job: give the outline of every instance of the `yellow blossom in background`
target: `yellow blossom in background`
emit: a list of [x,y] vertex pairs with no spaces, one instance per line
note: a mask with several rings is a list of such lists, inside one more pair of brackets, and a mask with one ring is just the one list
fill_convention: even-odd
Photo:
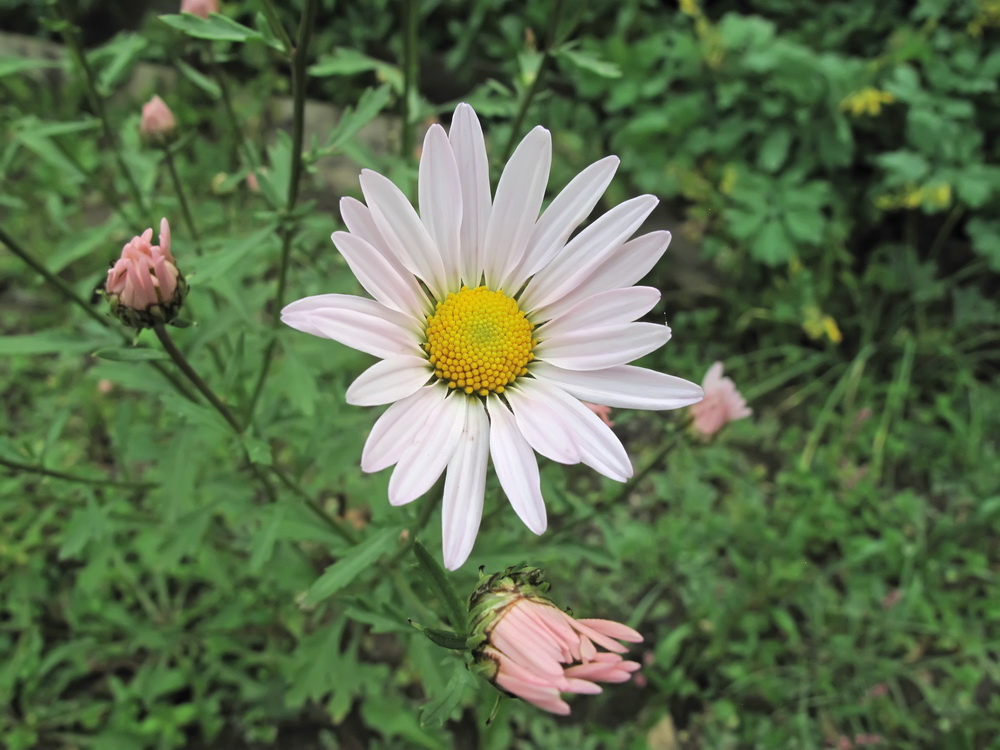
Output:
[[679,4],[681,12],[689,16],[694,17],[701,16],[702,12],[696,0],[679,0]]
[[816,340],[826,337],[833,344],[840,344],[843,337],[838,325],[832,316],[825,314],[816,306],[811,305],[803,308],[804,319],[801,327],[811,339]]
[[723,171],[722,177],[719,184],[719,190],[723,195],[730,195],[738,180],[738,170],[732,165],[726,165]]
[[921,185],[910,184],[896,193],[886,193],[874,198],[874,205],[881,210],[913,209],[922,207],[931,210],[937,210],[947,208],[952,204],[952,186],[946,182],[933,184]]
[[841,109],[847,111],[854,117],[869,116],[877,116],[881,111],[882,105],[896,101],[891,93],[871,87],[866,87],[848,96],[840,104]]
[[981,36],[984,28],[995,27],[1000,27],[1000,0],[977,0],[976,5],[976,14],[972,21],[968,24],[967,29],[969,34],[976,37]]

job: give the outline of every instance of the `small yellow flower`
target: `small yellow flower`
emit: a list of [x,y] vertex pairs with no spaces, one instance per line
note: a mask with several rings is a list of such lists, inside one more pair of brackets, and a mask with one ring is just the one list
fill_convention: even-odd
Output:
[[952,191],[950,184],[946,183],[941,183],[929,189],[927,197],[934,206],[941,208],[946,208],[951,205]]
[[679,0],[679,4],[681,12],[689,16],[693,17],[701,15],[701,10],[696,0]]
[[866,87],[846,97],[840,104],[841,109],[850,113],[853,117],[870,116],[877,116],[880,112],[883,104],[891,103],[896,100],[891,93],[871,87]]
[[843,337],[838,325],[832,316],[825,314],[815,305],[810,305],[803,310],[804,316],[802,328],[811,339],[816,340],[826,337],[832,344],[839,344]]
[[733,165],[727,165],[723,171],[719,186],[719,190],[723,195],[730,195],[738,180],[738,172]]

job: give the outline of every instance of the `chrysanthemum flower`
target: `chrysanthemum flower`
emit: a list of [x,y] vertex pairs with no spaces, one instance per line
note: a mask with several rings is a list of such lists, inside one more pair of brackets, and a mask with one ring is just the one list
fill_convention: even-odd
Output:
[[346,197],[340,207],[348,231],[334,232],[332,239],[372,299],[331,293],[298,300],[282,310],[282,321],[298,330],[334,340],[381,358],[347,389],[348,403],[369,406],[392,404],[375,424],[362,453],[362,470],[372,472],[396,465],[389,484],[389,502],[399,506],[422,496],[445,470],[443,513],[444,562],[452,570],[467,560],[480,525],[488,459],[516,513],[535,534],[543,533],[547,523],[534,451],[563,464],[583,463],[620,482],[631,476],[632,466],[618,438],[581,400],[618,408],[673,409],[699,401],[702,389],[684,380],[627,364],[665,344],[672,334],[666,325],[636,321],[656,304],[661,294],[655,288],[631,286],[651,269],[669,244],[670,234],[662,230],[628,241],[658,202],[648,194],[622,203],[570,238],[599,200],[617,169],[617,157],[603,158],[575,177],[540,215],[551,161],[551,135],[543,127],[533,129],[515,150],[492,197],[483,132],[473,109],[462,103],[455,112],[450,133],[434,124],[424,140],[418,178],[419,214],[392,181],[366,169],[359,180],[367,205]]
[[545,594],[549,585],[542,580],[540,569],[510,569],[490,577],[470,600],[470,627],[476,671],[506,692],[553,713],[565,715],[570,713],[569,705],[561,698],[560,693],[595,694],[603,692],[598,682],[619,683],[628,681],[641,665],[620,656],[628,649],[618,641],[639,643],[644,639],[637,631],[621,623],[598,619],[576,619],[560,609]]
[[707,437],[713,435],[730,422],[750,416],[753,412],[747,405],[731,378],[723,376],[723,366],[721,362],[715,362],[708,370],[703,381],[704,399],[691,407],[692,427],[695,432]]
[[170,249],[170,227],[165,217],[160,224],[159,245],[152,245],[152,228],[147,229],[141,236],[134,237],[123,248],[119,259],[112,264],[105,281],[104,292],[111,305],[112,312],[127,325],[136,328],[152,327],[161,323],[169,323],[174,319],[181,308],[187,288],[184,278],[178,269]]
[[171,140],[176,133],[177,123],[172,111],[159,96],[153,96],[151,100],[143,105],[140,123],[140,133],[143,139],[150,143],[161,145]]

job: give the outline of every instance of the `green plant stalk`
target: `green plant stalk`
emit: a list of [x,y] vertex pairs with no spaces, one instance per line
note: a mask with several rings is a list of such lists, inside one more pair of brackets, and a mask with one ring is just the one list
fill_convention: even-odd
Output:
[[419,70],[418,45],[417,34],[418,0],[404,0],[403,8],[404,16],[403,62],[404,86],[402,101],[402,133],[400,143],[401,155],[404,160],[409,160],[413,154],[414,146],[414,113],[411,109],[411,104],[414,97]]
[[467,631],[468,612],[466,607],[462,606],[461,601],[442,567],[419,541],[414,540],[413,551],[419,564],[446,608],[447,615],[452,628],[463,633]]
[[305,102],[308,55],[308,47],[318,7],[318,0],[305,0],[292,63],[293,113],[290,176],[286,203],[281,230],[282,246],[279,264],[276,296],[273,304],[271,324],[272,336],[264,352],[262,366],[247,409],[246,421],[252,420],[255,409],[267,381],[277,344],[276,332],[280,324],[280,313],[283,308],[292,243],[296,232],[296,225],[292,218],[298,199],[303,166],[302,151],[303,147]]
[[270,469],[282,483],[301,498],[312,511],[329,525],[334,532],[341,536],[344,540],[353,545],[357,544],[359,540],[356,534],[340,520],[330,516],[304,489],[280,468],[272,465]]
[[139,482],[83,477],[35,465],[27,464],[0,457],[0,465],[14,471],[32,473],[75,483],[114,487],[129,489],[149,489],[158,486],[155,482]]
[[105,108],[103,99],[97,89],[96,78],[76,35],[76,28],[66,4],[66,0],[55,0],[65,24],[60,34],[83,73],[89,100],[102,125],[103,134],[114,155],[119,168],[127,183],[133,199],[144,216],[147,212],[148,208],[140,190],[125,161]]
[[293,52],[293,48],[292,41],[283,25],[271,0],[262,0],[261,4],[262,10],[268,23],[272,30],[282,43],[285,49],[286,54],[291,56]]
[[509,159],[529,108],[537,92],[541,80],[551,61],[553,49],[562,41],[557,38],[558,30],[562,15],[564,0],[557,0],[552,15],[552,22],[544,50],[536,74],[521,98],[520,104],[505,147],[503,159],[505,163]]
[[206,47],[210,68],[219,85],[223,107],[231,132],[233,141],[236,145],[234,155],[238,158],[241,146],[244,152],[243,156],[248,166],[255,171],[260,167],[254,151],[243,134],[241,126],[235,113],[227,78],[216,58],[210,42],[206,42]]
[[625,501],[630,493],[651,473],[660,466],[665,459],[676,447],[681,441],[684,432],[691,419],[686,416],[681,424],[673,426],[672,434],[668,436],[668,440],[661,450],[637,473],[626,482],[611,505],[616,505]]
[[168,146],[163,148],[165,160],[175,192],[178,197],[185,223],[192,238],[194,243],[196,252],[200,255],[203,251],[200,236],[193,218],[182,182],[179,177],[173,157],[172,150]]

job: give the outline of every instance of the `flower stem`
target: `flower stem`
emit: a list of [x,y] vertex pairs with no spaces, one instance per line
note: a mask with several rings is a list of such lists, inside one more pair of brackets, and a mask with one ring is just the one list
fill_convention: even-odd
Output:
[[0,466],[16,471],[37,474],[76,483],[132,489],[147,489],[157,487],[157,483],[147,482],[140,482],[84,477],[39,466],[27,464],[0,457]]
[[503,159],[505,163],[509,158],[519,135],[528,110],[537,92],[541,80],[551,60],[553,50],[561,40],[557,35],[562,15],[564,0],[556,0],[555,7],[552,14],[552,22],[543,53],[536,72],[528,87],[522,95],[517,114],[513,123],[504,152]]
[[236,433],[242,434],[243,428],[230,409],[219,398],[205,381],[196,372],[186,357],[178,348],[163,324],[158,324],[152,329],[167,353],[186,377],[230,425]]
[[125,160],[105,108],[103,99],[98,89],[96,78],[77,36],[76,27],[68,10],[66,0],[55,0],[64,22],[61,28],[61,35],[72,55],[83,73],[90,104],[101,123],[104,136],[115,157],[118,167],[126,181],[132,198],[145,216],[147,210],[146,202]]
[[403,57],[404,88],[402,100],[402,132],[400,144],[401,156],[407,160],[412,156],[414,147],[414,113],[412,105],[416,95],[415,91],[418,74],[418,54],[417,31],[418,7],[419,0],[404,0],[404,24]]
[[290,56],[293,52],[293,44],[286,30],[281,22],[276,9],[270,0],[262,0],[261,5],[263,12],[268,23],[272,30],[282,43],[286,53]]
[[289,476],[283,470],[276,466],[270,466],[271,470],[285,486],[300,496],[307,505],[313,512],[330,526],[332,530],[350,544],[357,544],[358,536],[340,520],[331,516]]
[[184,219],[193,240],[196,252],[200,255],[202,252],[201,240],[189,206],[183,184],[179,177],[173,157],[171,148],[168,146],[163,149],[168,170],[176,193],[178,197]]
[[612,505],[617,505],[625,501],[633,490],[653,471],[659,467],[666,458],[681,441],[684,433],[684,427],[691,421],[687,418],[680,427],[674,427],[666,443],[656,455],[637,473],[625,483]]
[[282,244],[278,273],[277,288],[272,310],[272,336],[264,352],[262,366],[247,409],[247,422],[251,420],[257,404],[265,386],[277,344],[276,331],[280,323],[280,313],[284,305],[288,269],[293,239],[296,232],[296,223],[292,218],[298,199],[303,166],[302,152],[303,146],[306,85],[308,57],[308,48],[318,6],[318,0],[305,0],[296,43],[292,59],[293,116],[290,175],[287,198],[280,232]]
[[461,601],[443,568],[419,541],[414,541],[413,550],[416,558],[429,583],[441,599],[446,608],[447,616],[452,628],[461,633],[465,633],[467,629],[467,609],[461,605]]

